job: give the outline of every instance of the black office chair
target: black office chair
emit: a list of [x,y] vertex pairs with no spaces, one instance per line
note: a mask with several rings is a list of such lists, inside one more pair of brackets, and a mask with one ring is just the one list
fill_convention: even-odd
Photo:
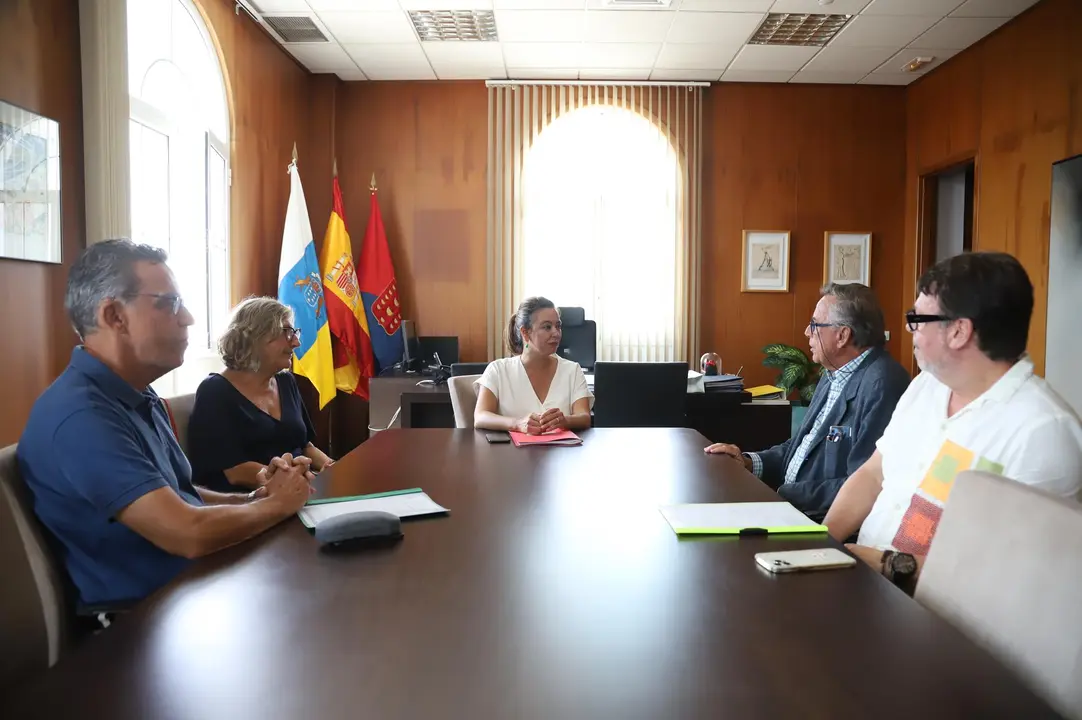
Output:
[[578,363],[585,371],[589,372],[594,368],[596,360],[597,330],[595,321],[585,319],[584,309],[580,307],[560,307],[559,311],[563,328],[563,335],[557,353],[565,359]]
[[599,361],[594,368],[594,427],[685,427],[688,365],[684,362],[635,363]]
[[455,377],[467,375],[478,375],[483,374],[489,364],[488,362],[456,362],[451,365],[451,376]]

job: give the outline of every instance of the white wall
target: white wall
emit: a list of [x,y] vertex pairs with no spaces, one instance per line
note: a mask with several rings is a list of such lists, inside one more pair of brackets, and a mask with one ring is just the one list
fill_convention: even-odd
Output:
[[939,175],[937,216],[936,255],[936,262],[962,253],[964,248],[965,179],[965,166],[957,170]]
[[1082,186],[1082,156],[1053,166],[1053,178],[1049,259],[1047,332],[1046,341],[1046,378],[1053,388],[1082,416],[1082,286]]

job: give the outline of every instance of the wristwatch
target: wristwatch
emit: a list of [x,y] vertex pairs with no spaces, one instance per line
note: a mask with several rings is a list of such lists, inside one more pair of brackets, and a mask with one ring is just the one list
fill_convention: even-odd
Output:
[[916,558],[911,554],[889,550],[885,550],[881,558],[882,574],[895,585],[911,594],[914,585],[917,568]]

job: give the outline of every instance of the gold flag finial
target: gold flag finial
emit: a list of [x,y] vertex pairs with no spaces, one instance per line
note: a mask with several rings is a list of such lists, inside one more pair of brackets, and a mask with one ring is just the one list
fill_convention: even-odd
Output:
[[373,172],[371,177],[370,190],[372,191],[376,191],[377,187],[376,180],[376,176],[374,172]]
[[337,161],[334,157],[332,169],[332,173],[333,177],[337,177],[338,176],[337,165]]
[[295,141],[293,145],[292,156],[292,160],[295,164],[297,162],[298,156],[296,143]]

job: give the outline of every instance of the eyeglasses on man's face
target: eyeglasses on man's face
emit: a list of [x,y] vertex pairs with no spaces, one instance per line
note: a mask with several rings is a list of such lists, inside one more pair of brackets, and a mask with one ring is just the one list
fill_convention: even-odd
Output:
[[291,342],[295,339],[299,341],[301,334],[301,329],[287,326],[282,328],[282,333],[285,339]]
[[908,330],[914,333],[921,324],[930,322],[945,321],[951,320],[954,318],[940,314],[920,314],[911,308],[905,315]]
[[843,327],[843,325],[839,323],[824,323],[818,322],[812,319],[807,326],[809,330],[814,332],[815,330],[820,328],[837,327]]
[[154,306],[160,310],[167,310],[174,316],[178,315],[184,304],[182,297],[178,294],[174,293],[131,293],[126,297],[137,297],[142,296],[155,298]]

